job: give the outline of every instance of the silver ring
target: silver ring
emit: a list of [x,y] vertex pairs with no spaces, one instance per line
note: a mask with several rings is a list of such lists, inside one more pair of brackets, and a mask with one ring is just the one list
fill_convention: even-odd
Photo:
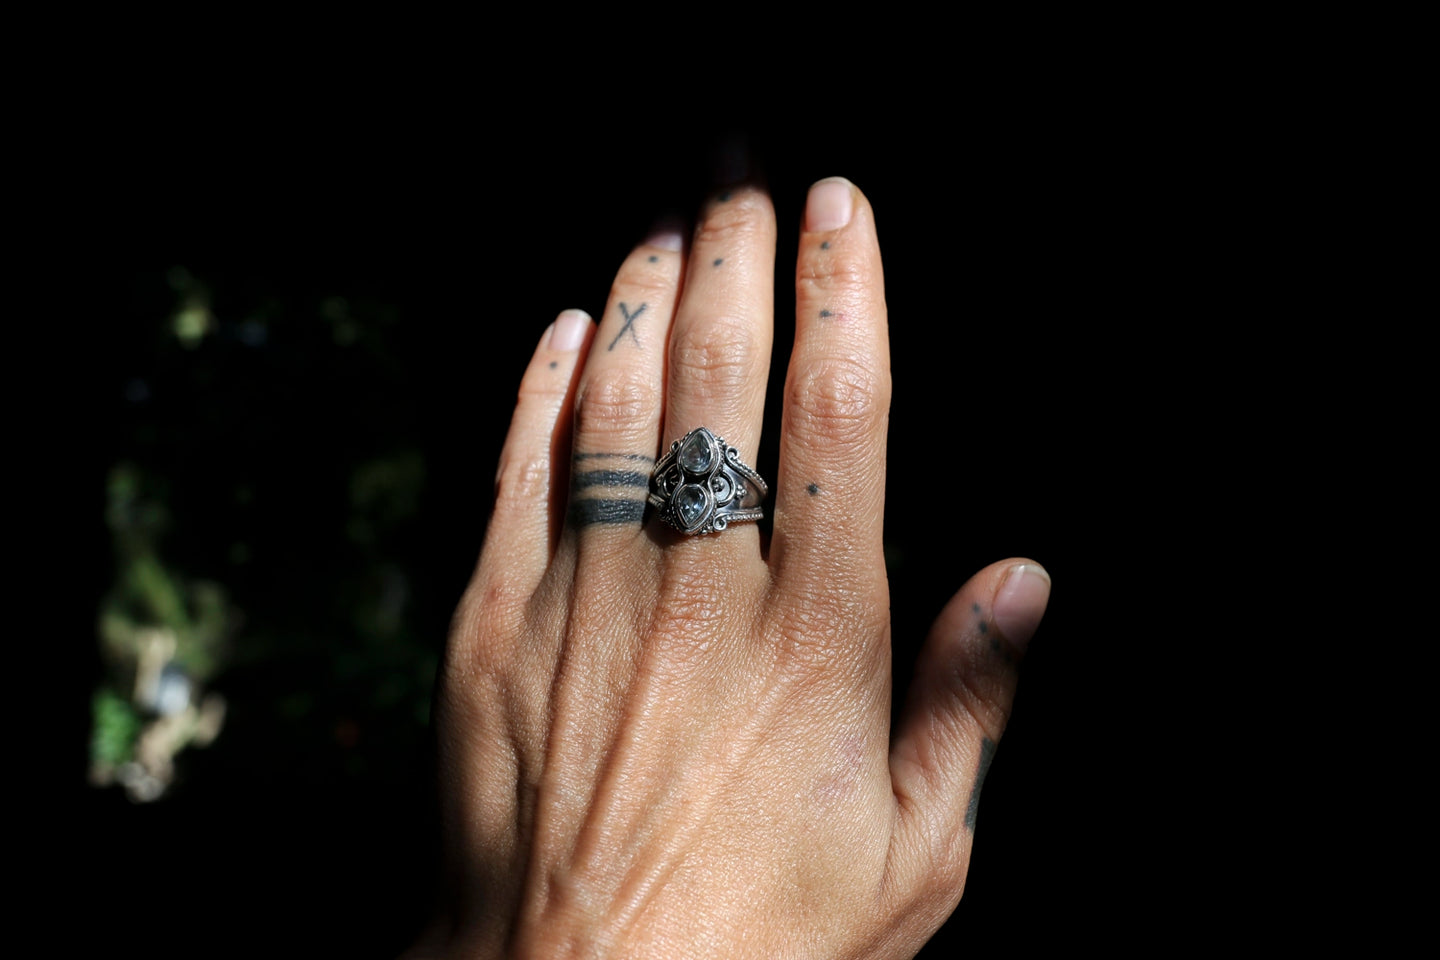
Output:
[[665,522],[686,534],[703,534],[725,530],[730,523],[759,520],[764,515],[761,505],[768,492],[768,485],[753,469],[741,461],[738,451],[705,427],[698,427],[674,442],[656,464],[650,480],[648,500]]

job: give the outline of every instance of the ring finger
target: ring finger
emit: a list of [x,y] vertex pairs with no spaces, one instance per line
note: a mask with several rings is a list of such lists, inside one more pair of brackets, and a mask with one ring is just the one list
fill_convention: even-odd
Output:
[[585,542],[618,546],[632,542],[641,529],[649,477],[660,435],[660,413],[664,384],[665,351],[683,268],[683,240],[678,225],[662,225],[631,253],[618,271],[577,389],[568,522],[569,528],[586,533]]

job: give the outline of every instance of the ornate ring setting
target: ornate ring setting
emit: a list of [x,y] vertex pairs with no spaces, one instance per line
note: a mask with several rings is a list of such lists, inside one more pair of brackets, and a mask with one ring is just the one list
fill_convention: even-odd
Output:
[[725,530],[730,523],[759,520],[764,515],[761,505],[768,492],[768,485],[753,469],[741,461],[738,451],[705,427],[698,427],[671,444],[670,448],[657,462],[650,480],[648,500],[665,522],[686,534],[703,534]]

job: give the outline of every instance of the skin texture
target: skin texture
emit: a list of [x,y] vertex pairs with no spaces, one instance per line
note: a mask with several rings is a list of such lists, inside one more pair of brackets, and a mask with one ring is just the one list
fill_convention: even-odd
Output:
[[[771,348],[776,223],[768,195],[753,186],[730,187],[707,202],[691,237],[663,231],[635,249],[620,268],[599,322],[569,310],[544,334],[525,373],[497,475],[494,513],[477,569],[455,616],[440,683],[438,720],[448,892],[438,920],[412,956],[823,958],[912,956],[956,906],[964,887],[983,775],[1006,723],[1020,659],[1047,603],[1050,578],[1033,560],[1004,560],[977,573],[944,608],[923,649],[899,728],[892,730],[889,600],[881,543],[890,384],[884,287],[873,211],[860,190],[838,178],[811,187],[796,263],[797,333],[786,385],[779,464],[755,464]],[[765,551],[754,523],[687,538],[659,524],[643,502],[655,456],[701,424],[731,443],[772,483],[774,534]]]

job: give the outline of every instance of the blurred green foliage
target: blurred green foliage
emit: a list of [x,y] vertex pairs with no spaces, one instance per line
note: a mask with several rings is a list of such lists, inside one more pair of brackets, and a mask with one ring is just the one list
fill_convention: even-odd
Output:
[[149,630],[164,629],[175,639],[174,661],[194,680],[202,683],[214,676],[223,664],[226,636],[231,616],[224,587],[209,580],[189,580],[160,560],[159,541],[170,524],[168,509],[153,493],[147,494],[145,478],[137,465],[128,462],[117,465],[110,473],[107,494],[107,519],[115,549],[116,583],[101,603],[99,633],[117,685],[133,681],[126,671],[138,658],[138,647]]
[[192,787],[237,782],[303,782],[361,777],[399,782],[413,777],[427,745],[431,690],[452,598],[417,585],[415,571],[426,563],[431,532],[420,527],[429,474],[399,322],[404,306],[362,291],[311,290],[303,273],[279,277],[208,267],[170,266],[134,273],[131,308],[137,327],[130,354],[116,358],[123,405],[104,502],[114,561],[113,583],[99,604],[97,629],[105,675],[93,699],[92,760],[123,763],[145,718],[130,701],[139,649],[157,630],[174,637],[174,664],[203,688],[221,690],[231,706],[224,731],[202,761]]
[[141,728],[141,721],[128,699],[120,696],[108,689],[96,690],[92,702],[93,722],[91,748],[92,763],[95,767],[113,769],[130,760],[132,756],[135,741]]

